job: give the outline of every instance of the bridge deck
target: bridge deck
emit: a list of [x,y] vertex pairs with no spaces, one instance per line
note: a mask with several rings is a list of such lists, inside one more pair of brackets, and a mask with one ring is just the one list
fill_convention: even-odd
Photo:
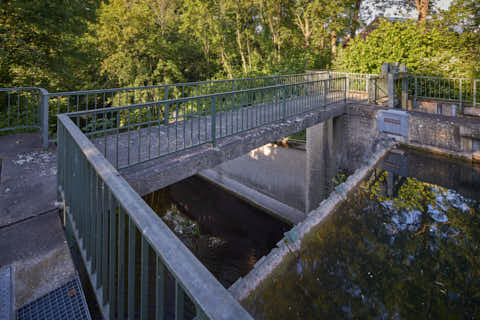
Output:
[[[284,107],[281,102],[275,103],[268,103],[247,107],[239,107],[234,105],[226,108],[221,112],[217,112],[215,119],[210,115],[190,114],[184,110],[180,116],[172,116],[168,124],[163,124],[157,120],[149,121],[139,124],[127,125],[122,131],[114,129],[110,130],[109,134],[101,133],[102,137],[94,137],[99,134],[95,132],[88,134],[96,146],[113,165],[118,168],[124,168],[198,146],[213,143],[213,139],[217,140],[270,124],[282,121],[286,118],[312,111],[322,111],[326,108],[324,99],[320,97],[296,97],[288,100]],[[327,105],[339,100],[332,91],[332,96],[326,101]],[[213,127],[216,131],[212,135]]]
[[[200,139],[195,141],[199,123],[207,122],[207,132],[210,123],[208,119],[201,119],[205,122],[197,122],[196,126],[188,121],[180,128],[173,126],[159,126],[143,129],[133,134],[124,133],[119,136],[119,154],[124,152],[123,156],[118,156],[120,165],[128,162],[128,151],[131,158],[136,155],[138,159],[147,159],[150,148],[150,156],[158,154],[159,137],[161,142],[168,141],[171,150],[175,150],[175,146],[181,141],[190,141],[193,126],[194,137],[192,141],[204,143],[191,145],[187,143],[188,148],[172,154],[167,154],[165,145],[160,150],[164,152],[161,157],[152,158],[121,169],[120,172],[140,195],[144,195],[184,179],[195,174],[204,169],[211,168],[223,162],[234,159],[256,148],[312,126],[329,119],[344,114],[346,106],[342,103],[319,108],[294,116],[288,117],[286,121],[279,120],[259,126],[253,120],[250,127],[243,126],[244,130],[235,132],[228,128],[226,123],[235,123],[239,119],[233,114],[225,114],[222,124],[216,125],[217,137],[216,148],[205,138],[209,135],[200,134]],[[107,140],[106,157],[114,156],[110,161],[115,160],[115,152],[110,149]],[[95,141],[100,150],[105,150],[105,139]],[[265,105],[263,112],[259,112],[258,119],[269,116]],[[200,133],[205,129],[201,124]],[[130,151],[127,147],[130,138]],[[137,156],[140,149],[140,157]]]

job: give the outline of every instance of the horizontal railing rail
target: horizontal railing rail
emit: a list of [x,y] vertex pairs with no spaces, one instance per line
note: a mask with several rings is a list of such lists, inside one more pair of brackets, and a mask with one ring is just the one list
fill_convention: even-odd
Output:
[[190,97],[125,106],[69,113],[68,115],[84,134],[89,137],[108,160],[119,169],[208,143],[216,144],[216,140],[272,123],[335,103],[345,103],[345,78],[334,78],[336,79],[311,81],[252,89],[219,93],[204,96]]
[[173,99],[196,96],[200,96],[217,93],[263,87],[281,84],[286,84],[300,82],[304,81],[308,79],[314,80],[315,77],[319,77],[324,73],[320,72],[315,74],[297,74],[234,79],[208,81],[181,83],[134,87],[92,90],[51,93],[48,94],[50,119],[49,124],[49,128],[51,140],[54,140],[56,129],[55,115],[65,113],[87,110],[93,110],[156,101]]
[[249,315],[231,295],[182,243],[167,226],[120,175],[117,171],[67,115],[58,115],[58,186],[66,205],[67,231],[77,242],[100,308],[105,319],[164,319],[165,317],[179,319],[196,317],[196,319],[252,319]]

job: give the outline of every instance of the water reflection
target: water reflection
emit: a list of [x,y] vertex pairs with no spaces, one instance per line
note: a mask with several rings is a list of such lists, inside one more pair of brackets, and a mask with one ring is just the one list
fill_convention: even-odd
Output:
[[[460,318],[472,319],[480,317],[480,199],[472,200],[455,191],[411,177],[403,177],[394,173],[377,169],[343,205],[320,226],[305,239],[299,252],[289,257],[262,286],[243,303],[256,319],[373,318],[375,319]],[[444,175],[442,161],[449,161],[436,158],[435,167],[439,175]]]
[[198,177],[192,177],[144,197],[146,201],[162,218],[183,242],[226,288],[232,284],[240,277],[246,275],[253,267],[257,260],[269,252],[290,228],[287,224],[277,220],[269,215]]

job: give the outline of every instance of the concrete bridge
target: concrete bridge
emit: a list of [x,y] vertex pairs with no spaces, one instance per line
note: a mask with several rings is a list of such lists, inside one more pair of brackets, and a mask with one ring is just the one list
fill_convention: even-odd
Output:
[[[191,253],[140,197],[228,160],[236,158],[262,145],[305,129],[314,142],[308,147],[313,175],[312,182],[311,207],[317,205],[325,196],[329,170],[335,163],[334,136],[337,121],[332,120],[345,113],[346,98],[346,77],[300,82],[139,104],[58,115],[58,148],[57,152],[59,197],[65,204],[68,233],[77,241],[92,281],[95,285],[97,300],[106,302],[100,307],[107,318],[114,313],[121,315],[140,313],[146,316],[149,311],[147,300],[149,290],[154,286],[157,297],[164,296],[162,285],[147,283],[152,271],[148,266],[151,261],[156,261],[155,277],[163,278],[163,268],[168,269],[175,278],[176,318],[183,318],[185,296],[196,306],[197,318],[232,319],[250,318],[248,314]],[[136,259],[140,259],[143,267],[138,278],[133,267]],[[121,274],[128,273],[127,281],[113,278],[115,271]],[[135,286],[140,286],[140,305],[136,305]],[[141,253],[136,255],[137,238],[139,234]],[[128,257],[129,267],[123,264],[123,257]],[[126,310],[123,302],[128,301]]]
[[[164,299],[166,295],[174,296],[174,311],[176,318],[183,318],[187,299],[195,306],[197,319],[249,319],[249,315],[144,202],[141,196],[245,154],[258,147],[307,128],[307,162],[306,211],[315,208],[328,193],[329,181],[337,166],[347,157],[355,166],[362,163],[361,155],[370,150],[372,142],[379,132],[395,135],[401,141],[455,148],[461,143],[444,139],[425,140],[440,132],[442,137],[457,137],[462,140],[461,147],[470,152],[479,137],[477,120],[470,124],[438,121],[426,130],[424,124],[433,121],[411,113],[397,113],[373,106],[355,106],[347,103],[355,101],[350,93],[361,99],[370,100],[369,80],[362,80],[365,86],[352,87],[353,82],[339,75],[336,79],[322,73],[317,77],[310,75],[290,78],[286,81],[276,78],[242,89],[242,79],[222,83],[218,89],[200,95],[196,89],[176,98],[171,96],[174,85],[161,88],[161,99],[147,99],[157,96],[146,94],[147,102],[138,104],[138,95],[128,103],[106,108],[106,93],[112,93],[111,103],[115,100],[114,91],[99,90],[81,93],[44,94],[42,101],[48,105],[48,99],[57,101],[58,110],[78,111],[58,116],[58,144],[57,157],[58,199],[64,203],[66,230],[70,242],[78,244],[104,318],[145,317],[154,313],[159,317],[165,310]],[[85,108],[71,108],[72,97],[81,102],[79,95],[86,98]],[[153,294],[156,300],[155,311],[148,306]],[[90,110],[91,95],[95,95],[94,110]],[[165,290],[166,279],[174,279]],[[135,268],[136,262],[141,262],[141,271]],[[48,119],[40,117],[44,126]],[[166,269],[173,277],[165,277]],[[292,221],[303,219],[297,215]]]

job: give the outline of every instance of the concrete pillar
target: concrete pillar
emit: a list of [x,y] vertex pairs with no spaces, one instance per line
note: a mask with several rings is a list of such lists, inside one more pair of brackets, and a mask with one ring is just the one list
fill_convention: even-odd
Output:
[[341,158],[341,154],[343,143],[343,117],[339,117],[334,119],[330,119],[307,129],[306,160],[306,194],[305,211],[307,213],[317,208],[322,200],[326,199],[333,188],[332,180],[337,172],[337,165]]
[[388,107],[390,108],[394,108],[395,106],[395,74],[393,73],[389,73],[387,74],[388,90]]

